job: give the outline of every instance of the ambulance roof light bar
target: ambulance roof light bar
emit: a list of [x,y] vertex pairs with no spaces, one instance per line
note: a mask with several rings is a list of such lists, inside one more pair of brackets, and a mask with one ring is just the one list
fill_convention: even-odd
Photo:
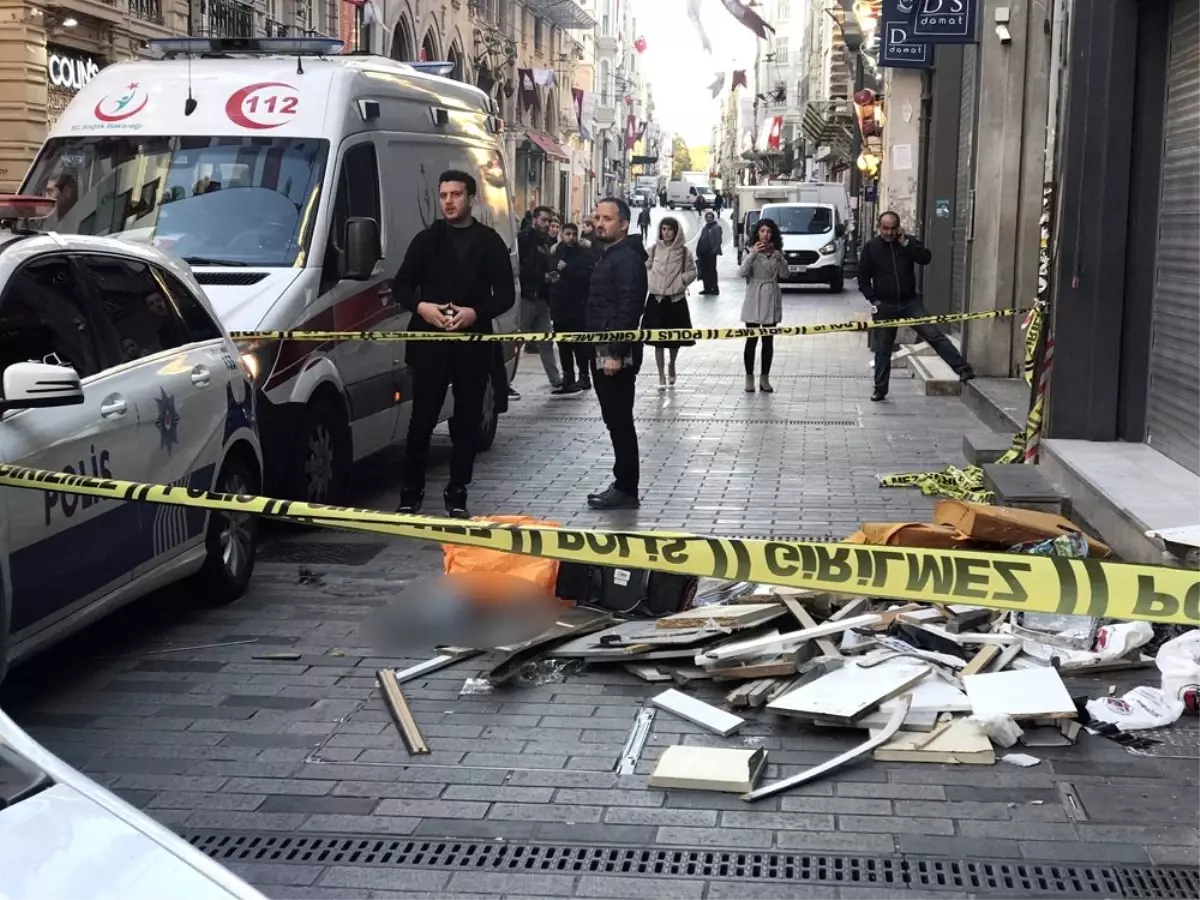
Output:
[[339,39],[322,37],[288,38],[259,38],[227,37],[205,38],[186,37],[182,38],[152,39],[147,42],[147,48],[161,59],[169,59],[179,56],[331,56],[340,54],[345,43]]

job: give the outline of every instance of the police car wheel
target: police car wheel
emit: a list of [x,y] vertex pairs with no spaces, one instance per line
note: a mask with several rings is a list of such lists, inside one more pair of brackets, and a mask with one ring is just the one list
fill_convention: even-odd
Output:
[[[257,555],[259,519],[250,513],[210,512],[206,542],[207,555],[199,576],[205,601],[214,604],[229,603],[239,598],[244,592],[253,572]],[[224,461],[214,490],[221,493],[254,495],[260,491],[260,480],[253,466],[240,454],[236,452]]]

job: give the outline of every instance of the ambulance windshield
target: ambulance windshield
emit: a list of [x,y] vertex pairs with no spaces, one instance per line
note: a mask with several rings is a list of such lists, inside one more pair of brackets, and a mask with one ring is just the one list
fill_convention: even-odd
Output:
[[329,147],[328,140],[272,137],[163,137],[122,135],[63,137],[48,141],[28,177],[23,192],[51,196],[59,202],[54,214],[44,222],[44,228],[58,232],[117,237],[149,243],[197,265],[289,267],[303,262],[308,250]]

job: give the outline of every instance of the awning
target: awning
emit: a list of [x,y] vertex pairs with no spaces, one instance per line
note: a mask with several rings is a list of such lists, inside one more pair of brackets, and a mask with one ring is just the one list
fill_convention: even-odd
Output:
[[563,162],[569,162],[569,156],[567,152],[561,145],[551,138],[534,132],[527,132],[525,136],[532,143],[544,153],[548,158]]
[[594,28],[596,24],[595,18],[581,6],[578,0],[526,0],[525,5],[536,15],[546,19],[552,24],[565,30],[590,29]]

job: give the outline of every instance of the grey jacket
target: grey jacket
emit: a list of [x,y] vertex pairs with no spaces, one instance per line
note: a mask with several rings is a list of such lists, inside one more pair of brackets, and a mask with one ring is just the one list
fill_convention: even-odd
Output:
[[769,254],[747,253],[739,269],[739,275],[745,278],[747,283],[741,318],[744,323],[763,325],[776,325],[782,320],[782,295],[779,280],[787,270],[787,264],[782,252],[773,251]]

